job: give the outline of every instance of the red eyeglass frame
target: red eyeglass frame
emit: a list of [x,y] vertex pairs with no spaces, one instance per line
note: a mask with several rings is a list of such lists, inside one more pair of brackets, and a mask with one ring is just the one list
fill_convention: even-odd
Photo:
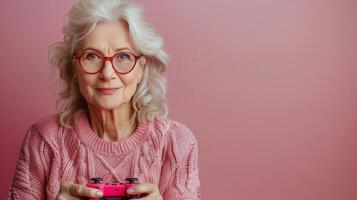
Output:
[[[78,60],[79,64],[83,70],[85,72],[89,74],[95,74],[101,71],[104,67],[105,62],[108,60],[110,61],[112,67],[116,73],[121,74],[127,74],[131,72],[135,67],[138,59],[142,57],[142,54],[141,54],[138,56],[134,55],[133,53],[127,52],[119,52],[110,57],[108,57],[104,56],[101,52],[96,52],[100,54],[101,54],[102,57],[101,57],[103,64],[101,68],[98,71],[94,72],[87,72],[82,65],[80,59],[85,53],[80,54],[82,55],[78,55],[75,53],[73,53],[73,58],[77,60]],[[129,72],[124,73],[117,71],[117,70],[114,66],[113,62],[113,58],[120,53],[127,53],[132,55],[135,59],[134,65],[133,66]]]

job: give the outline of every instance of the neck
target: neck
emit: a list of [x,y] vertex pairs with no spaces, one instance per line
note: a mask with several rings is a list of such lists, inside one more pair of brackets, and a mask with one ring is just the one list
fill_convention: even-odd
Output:
[[95,133],[97,133],[99,137],[103,138],[104,140],[111,141],[119,141],[124,139],[130,136],[135,130],[137,125],[136,120],[132,124],[130,120],[133,113],[130,103],[126,103],[117,108],[112,110],[108,110],[100,109],[92,105],[88,105],[90,117],[90,121],[91,127]]

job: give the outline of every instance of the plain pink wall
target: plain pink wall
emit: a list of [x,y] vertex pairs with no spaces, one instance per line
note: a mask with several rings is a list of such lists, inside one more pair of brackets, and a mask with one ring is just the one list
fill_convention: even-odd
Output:
[[[171,60],[168,72],[170,117],[186,124],[193,130],[199,141],[200,165],[203,199],[286,200],[352,200],[357,199],[357,7],[356,0],[222,0],[218,1],[208,0],[183,1],[171,0],[140,0],[144,5],[148,19],[164,38]],[[19,1],[3,1],[0,10],[0,54],[1,58],[0,87],[1,176],[0,199],[4,199],[13,174],[20,145],[27,128],[37,119],[55,112],[56,84],[51,75],[47,57],[47,48],[51,44],[62,39],[60,31],[65,15],[73,1],[23,0]]]

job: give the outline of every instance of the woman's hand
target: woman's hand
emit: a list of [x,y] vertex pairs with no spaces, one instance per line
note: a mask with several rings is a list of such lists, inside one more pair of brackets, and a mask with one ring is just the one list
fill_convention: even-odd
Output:
[[163,200],[163,198],[160,193],[158,186],[157,186],[153,184],[146,183],[142,183],[137,185],[136,185],[127,190],[127,193],[131,195],[140,194],[146,194],[145,197],[139,198],[141,200]]
[[56,200],[78,200],[83,199],[80,197],[86,197],[97,198],[102,196],[103,195],[101,191],[97,189],[87,187],[84,185],[76,184],[68,182],[65,182],[61,184],[59,193],[58,194],[56,198]]

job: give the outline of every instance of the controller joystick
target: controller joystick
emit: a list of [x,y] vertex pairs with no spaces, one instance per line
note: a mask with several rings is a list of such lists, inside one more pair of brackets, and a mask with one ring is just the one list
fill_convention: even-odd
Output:
[[103,179],[98,177],[94,177],[96,178],[91,178],[91,183],[95,184],[102,183]]
[[138,184],[138,179],[136,178],[127,178],[126,181],[131,184]]

